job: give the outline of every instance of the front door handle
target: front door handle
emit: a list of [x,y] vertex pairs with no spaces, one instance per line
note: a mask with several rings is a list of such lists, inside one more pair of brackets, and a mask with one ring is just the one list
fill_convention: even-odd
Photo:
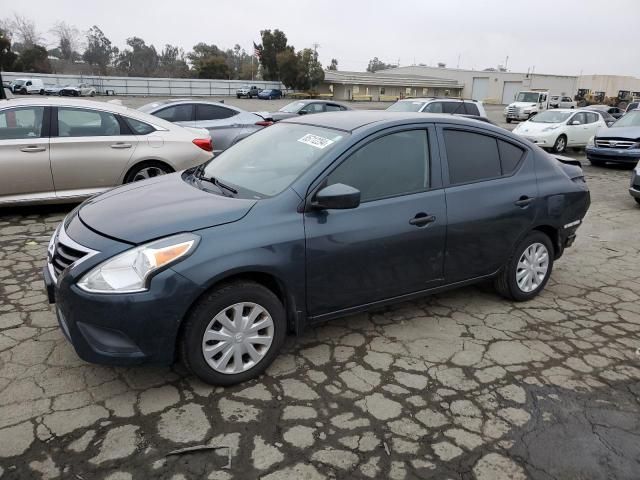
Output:
[[534,197],[522,196],[515,202],[514,202],[516,206],[523,208],[527,207],[530,203],[534,201],[535,199]]
[[110,146],[111,148],[118,149],[122,149],[131,148],[132,146],[132,144],[128,143],[119,142],[111,145]]
[[413,218],[409,220],[409,224],[420,227],[425,226],[435,221],[436,217],[432,215],[429,215],[423,212],[420,212]]
[[42,146],[32,145],[31,146],[27,146],[20,149],[23,152],[31,153],[38,152],[42,152],[46,151],[46,147]]

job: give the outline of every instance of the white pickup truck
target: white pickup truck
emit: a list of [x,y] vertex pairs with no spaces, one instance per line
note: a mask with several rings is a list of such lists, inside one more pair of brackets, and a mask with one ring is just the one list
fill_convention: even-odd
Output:
[[549,107],[549,91],[533,91],[519,91],[515,98],[515,101],[507,106],[504,111],[504,115],[508,124],[513,120],[526,120],[539,113],[548,109]]

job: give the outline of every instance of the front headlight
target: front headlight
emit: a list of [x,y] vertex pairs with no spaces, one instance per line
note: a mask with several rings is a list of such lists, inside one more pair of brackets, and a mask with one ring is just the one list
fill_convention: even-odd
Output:
[[588,141],[587,144],[587,146],[595,146],[595,136],[591,136]]
[[149,243],[124,252],[98,265],[82,277],[78,284],[81,289],[93,293],[133,293],[147,290],[147,282],[151,275],[168,266],[188,256],[196,248],[199,238],[192,234],[180,234]]
[[553,125],[555,126],[550,126],[543,129],[542,131],[544,132],[548,132],[556,129],[560,127],[560,125]]

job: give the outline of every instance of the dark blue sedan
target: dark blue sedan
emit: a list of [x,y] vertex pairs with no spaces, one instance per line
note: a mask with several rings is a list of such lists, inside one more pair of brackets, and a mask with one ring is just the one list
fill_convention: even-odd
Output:
[[277,89],[267,89],[260,91],[258,94],[258,98],[261,99],[273,100],[276,99],[281,99],[283,95],[281,90]]
[[544,289],[555,262],[572,243],[591,201],[581,168],[569,160],[562,162],[507,131],[476,120],[434,114],[355,111],[312,115],[285,120],[245,139],[204,166],[120,187],[88,200],[67,216],[50,241],[44,275],[50,301],[55,303],[60,326],[82,359],[103,364],[172,363],[177,355],[190,370],[206,382],[227,385],[257,377],[275,359],[286,335],[330,319],[493,278],[498,293],[512,301],[530,301]]

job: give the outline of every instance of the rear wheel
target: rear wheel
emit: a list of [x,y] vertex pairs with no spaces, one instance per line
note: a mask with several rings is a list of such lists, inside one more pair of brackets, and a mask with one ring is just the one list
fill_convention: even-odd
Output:
[[284,307],[276,295],[264,286],[253,282],[240,281],[227,284],[216,289],[199,301],[186,320],[180,343],[180,350],[183,363],[194,374],[207,383],[219,385],[231,385],[249,380],[258,376],[271,364],[278,354],[286,335],[286,317]]
[[601,167],[605,165],[605,162],[600,160],[592,160],[590,159],[589,161],[593,167],[594,166]]
[[553,152],[556,153],[562,153],[565,151],[567,144],[567,137],[564,135],[560,135],[556,140],[553,146]]
[[129,171],[125,177],[124,183],[129,183],[148,179],[167,174],[173,171],[170,167],[163,163],[159,162],[145,162],[135,166]]
[[506,298],[517,301],[527,301],[538,295],[544,288],[551,274],[553,265],[553,247],[551,241],[547,235],[538,231],[533,231],[519,243],[511,257],[504,266],[501,272],[494,281],[494,285],[498,293]]

